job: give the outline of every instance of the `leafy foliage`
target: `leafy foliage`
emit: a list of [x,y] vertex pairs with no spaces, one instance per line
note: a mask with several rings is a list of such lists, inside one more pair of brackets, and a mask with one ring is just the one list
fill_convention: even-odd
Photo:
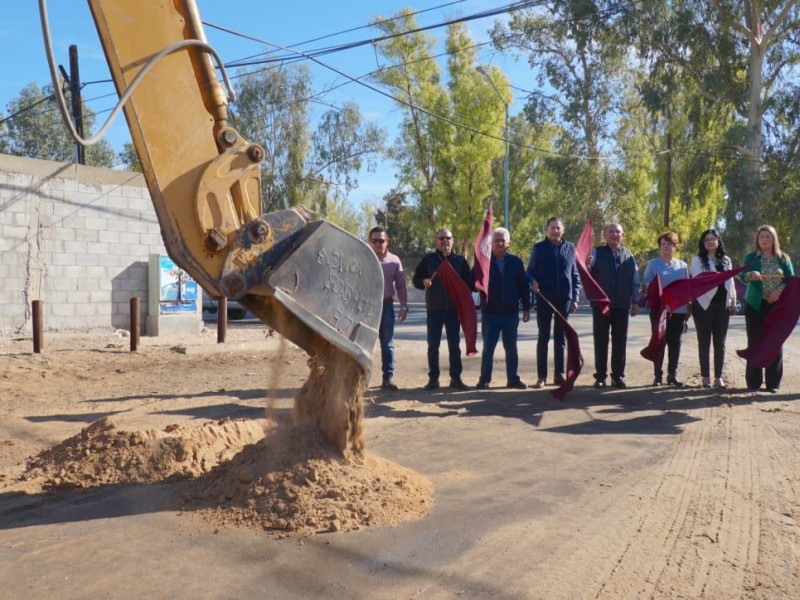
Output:
[[[19,95],[8,103],[6,108],[9,114],[15,116],[4,121],[0,133],[0,150],[9,154],[26,157],[63,162],[73,162],[75,158],[75,143],[64,124],[49,87],[40,89],[35,83],[31,83],[22,90]],[[86,165],[111,168],[115,161],[115,153],[106,140],[101,140],[98,144],[85,148]],[[83,108],[84,132],[91,131],[96,115],[87,107]]]
[[360,230],[360,220],[357,210],[347,202],[347,194],[358,186],[357,174],[361,171],[373,171],[384,149],[386,132],[377,125],[365,122],[357,106],[351,102],[340,108],[330,108],[318,118],[316,129],[312,129],[311,81],[309,71],[304,67],[290,67],[241,73],[237,83],[238,100],[230,110],[230,121],[244,137],[263,146],[267,154],[262,167],[262,211],[267,212],[302,204],[321,214],[333,222],[354,233]]

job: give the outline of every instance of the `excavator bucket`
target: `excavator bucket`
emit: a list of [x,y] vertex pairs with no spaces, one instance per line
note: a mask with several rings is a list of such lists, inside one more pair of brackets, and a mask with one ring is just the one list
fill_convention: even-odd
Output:
[[221,287],[226,296],[238,300],[271,327],[311,354],[318,354],[326,344],[344,354],[359,365],[365,376],[371,371],[373,347],[377,339],[383,299],[383,276],[374,252],[363,242],[328,221],[309,219],[309,213],[300,208],[266,214],[243,229],[236,243],[229,253],[221,279]]

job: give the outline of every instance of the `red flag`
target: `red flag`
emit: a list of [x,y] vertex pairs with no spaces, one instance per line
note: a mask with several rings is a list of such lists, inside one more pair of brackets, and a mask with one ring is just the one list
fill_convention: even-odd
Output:
[[585,294],[588,300],[596,304],[604,315],[608,315],[610,308],[610,302],[607,296],[591,275],[586,265],[587,257],[591,256],[592,238],[592,223],[591,218],[587,223],[576,245],[576,263]]
[[786,285],[778,300],[770,311],[765,320],[761,334],[751,347],[741,350],[737,350],[737,354],[748,361],[751,365],[757,368],[766,368],[774,361],[782,345],[794,329],[800,316],[800,277],[786,277]]
[[474,278],[476,290],[483,291],[488,301],[490,269],[490,263],[492,243],[493,206],[490,202],[485,218],[476,238],[474,245]]
[[456,304],[459,320],[465,337],[467,357],[479,354],[476,347],[477,335],[477,314],[470,290],[447,260],[443,260],[441,264],[436,270],[447,293]]
[[661,281],[657,275],[648,287],[647,298],[649,310],[659,312],[659,317],[657,322],[652,328],[651,337],[648,346],[640,351],[641,356],[647,360],[655,362],[662,356],[666,343],[666,335],[667,307],[663,302]]
[[552,303],[540,294],[541,298],[550,305],[555,315],[560,321],[564,329],[567,346],[567,350],[566,373],[565,382],[550,393],[560,401],[564,401],[566,394],[572,390],[577,379],[583,367],[584,361],[580,348],[578,334],[569,322],[566,317],[559,312]]
[[661,301],[673,311],[682,306],[686,305],[694,299],[737,275],[750,266],[752,262],[736,269],[720,272],[708,271],[687,279],[680,279],[672,282],[663,289]]

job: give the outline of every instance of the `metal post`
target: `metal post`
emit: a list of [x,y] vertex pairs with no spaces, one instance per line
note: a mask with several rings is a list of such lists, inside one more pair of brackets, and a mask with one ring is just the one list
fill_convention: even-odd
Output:
[[40,353],[43,346],[43,302],[40,300],[32,300],[32,316],[33,350],[34,353]]
[[217,343],[225,343],[227,328],[227,297],[222,296],[217,299]]
[[478,66],[477,71],[484,75],[489,82],[504,106],[505,111],[504,132],[504,225],[507,230],[509,227],[509,176],[508,172],[509,154],[509,140],[508,135],[509,113],[509,106],[504,99],[492,79],[482,66]]
[[135,296],[130,298],[130,352],[137,352],[140,338],[140,298]]

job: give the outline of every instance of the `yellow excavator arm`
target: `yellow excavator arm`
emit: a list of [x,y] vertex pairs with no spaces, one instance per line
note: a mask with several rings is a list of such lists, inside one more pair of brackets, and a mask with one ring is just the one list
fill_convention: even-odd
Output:
[[[236,299],[268,325],[322,362],[305,387],[331,391],[324,379],[339,376],[341,367],[352,372],[350,387],[360,389],[369,374],[382,306],[383,286],[381,269],[374,254],[363,241],[300,208],[261,215],[260,201],[260,164],[264,158],[264,149],[243,139],[227,122],[227,100],[208,53],[197,46],[187,46],[160,59],[139,81],[123,109],[158,218],[169,256],[210,294]],[[88,0],[117,91],[121,97],[151,58],[169,46],[187,40],[206,41],[195,0]],[[315,417],[340,449],[356,445],[358,406],[316,398],[320,409],[301,408],[299,412]],[[344,395],[360,395],[354,390],[344,390]]]

